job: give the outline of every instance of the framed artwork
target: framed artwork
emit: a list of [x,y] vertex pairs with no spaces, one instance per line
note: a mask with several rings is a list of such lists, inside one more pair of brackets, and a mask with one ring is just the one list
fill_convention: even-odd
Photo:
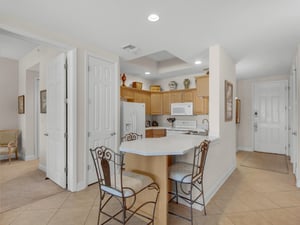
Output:
[[236,124],[239,124],[240,122],[240,115],[241,107],[241,103],[240,99],[237,98],[236,101]]
[[18,114],[24,114],[25,112],[25,96],[23,95],[19,96],[18,97]]
[[40,111],[41,113],[45,113],[47,112],[47,108],[46,95],[46,90],[41,90],[40,93]]
[[233,85],[229,81],[225,80],[225,121],[232,121],[233,117]]

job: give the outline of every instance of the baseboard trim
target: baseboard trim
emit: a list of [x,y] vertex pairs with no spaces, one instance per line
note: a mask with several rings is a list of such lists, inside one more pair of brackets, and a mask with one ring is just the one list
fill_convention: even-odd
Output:
[[25,155],[24,158],[25,161],[33,160],[37,159],[36,158],[34,154],[30,155]]
[[300,179],[297,179],[296,182],[296,187],[299,188],[300,188]]
[[39,164],[38,168],[44,172],[46,173],[47,169],[46,171],[46,166],[41,164]]
[[253,148],[251,147],[242,146],[238,146],[237,149],[238,152],[240,150],[244,151],[248,151],[253,152]]
[[[222,177],[221,177],[216,181],[215,185],[212,186],[209,190],[205,190],[205,196],[204,196],[206,204],[207,205],[212,198],[233,172],[236,168],[236,164],[232,164],[228,170],[224,173]],[[193,208],[197,209],[198,210],[202,211],[203,207],[197,204],[194,204]],[[189,205],[184,201],[180,199],[179,198],[179,203],[187,206]]]
[[77,187],[76,191],[80,191],[86,188],[87,186],[86,187],[86,182],[82,181],[83,182],[79,182],[77,185]]

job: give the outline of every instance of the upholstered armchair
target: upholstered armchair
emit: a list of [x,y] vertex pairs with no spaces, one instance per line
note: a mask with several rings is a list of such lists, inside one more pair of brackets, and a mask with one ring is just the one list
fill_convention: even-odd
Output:
[[0,130],[0,155],[7,155],[10,163],[11,161],[11,157],[14,153],[17,160],[18,158],[18,139],[19,131],[17,130]]

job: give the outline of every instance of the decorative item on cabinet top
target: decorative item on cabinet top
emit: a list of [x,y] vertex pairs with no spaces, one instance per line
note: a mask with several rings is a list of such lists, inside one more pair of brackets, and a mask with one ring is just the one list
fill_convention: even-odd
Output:
[[125,85],[126,77],[125,73],[124,73],[120,75],[121,77],[122,82],[122,86],[127,86]]
[[150,85],[150,91],[153,92],[160,92],[161,90],[161,89],[160,85]]
[[187,77],[186,80],[185,78],[183,82],[185,89],[188,89],[190,84],[190,81]]
[[174,81],[170,81],[168,85],[171,91],[172,90],[176,90],[177,88],[177,83]]
[[132,82],[132,88],[141,89],[142,89],[142,87],[143,83],[141,82]]

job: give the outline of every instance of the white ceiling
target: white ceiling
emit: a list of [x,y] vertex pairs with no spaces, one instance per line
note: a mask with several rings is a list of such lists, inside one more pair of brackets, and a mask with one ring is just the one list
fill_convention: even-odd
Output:
[[[300,0],[254,0],[250,1],[244,0],[191,0],[187,1],[179,0],[153,0],[149,1],[135,0],[128,1],[120,0],[101,1],[97,0],[66,0],[62,1],[58,0],[45,1],[31,0],[23,1],[11,0],[7,1],[1,0],[0,15],[0,20],[12,21],[21,23],[44,32],[56,33],[62,36],[68,36],[77,41],[85,41],[117,54],[121,57],[121,72],[138,74],[144,76],[144,71],[152,69],[154,72],[146,78],[152,79],[193,73],[200,73],[208,64],[208,47],[217,44],[223,46],[237,64],[237,76],[242,79],[250,77],[288,74],[290,66],[300,40]],[[160,52],[167,52],[177,58],[177,60],[167,59],[162,62],[147,56],[156,53],[161,57]],[[147,16],[151,13],[158,13],[161,19],[156,23],[147,22]],[[137,50],[133,52],[123,50],[122,47],[129,44],[136,46]],[[193,63],[196,58],[205,62],[200,66],[196,67]]]

